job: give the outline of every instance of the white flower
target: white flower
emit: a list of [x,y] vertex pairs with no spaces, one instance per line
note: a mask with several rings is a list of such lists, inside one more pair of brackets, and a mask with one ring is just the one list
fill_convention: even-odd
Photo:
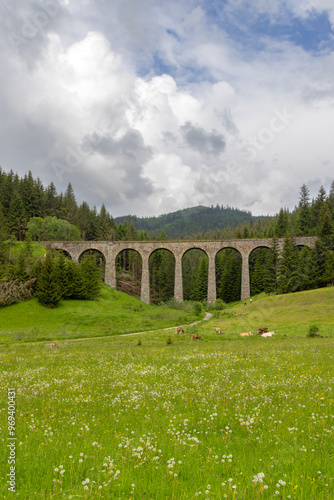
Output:
[[56,468],[54,470],[55,472],[59,472],[57,471],[60,469]]
[[84,490],[88,490],[88,486],[86,484],[84,487]]

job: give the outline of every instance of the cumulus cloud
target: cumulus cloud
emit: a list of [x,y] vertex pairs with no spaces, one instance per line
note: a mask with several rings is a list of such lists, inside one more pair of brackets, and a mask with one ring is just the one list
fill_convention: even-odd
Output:
[[[42,3],[34,0],[1,1],[0,42],[1,85],[0,90],[0,130],[2,141],[0,161],[4,169],[14,169],[22,175],[29,169],[46,184],[53,180],[59,190],[65,190],[68,182],[72,183],[80,201],[99,206],[104,202],[114,216],[131,213],[141,215],[157,214],[199,204],[209,205],[218,203],[252,210],[255,214],[276,213],[282,205],[293,207],[301,185],[306,182],[329,185],[333,169],[333,150],[331,134],[334,101],[333,72],[333,52],[327,48],[316,53],[286,34],[271,36],[270,26],[291,25],[293,19],[311,20],[322,14],[332,20],[334,9],[328,0],[273,1],[257,0],[251,4],[238,0],[224,2],[172,1],[164,5],[148,0],[139,3],[133,0],[83,0],[80,4],[66,0],[46,0]],[[268,20],[268,31],[254,31],[262,15]]]

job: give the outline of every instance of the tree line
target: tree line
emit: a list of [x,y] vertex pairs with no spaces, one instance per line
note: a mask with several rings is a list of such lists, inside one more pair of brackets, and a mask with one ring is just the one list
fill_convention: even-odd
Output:
[[[173,224],[174,231],[180,219],[188,221],[191,228],[211,227],[209,231],[194,232],[191,236],[176,232],[178,238],[205,240],[262,238],[274,238],[272,250],[263,248],[255,250],[250,257],[250,281],[252,294],[263,292],[282,293],[319,287],[333,284],[334,220],[334,180],[328,193],[321,187],[316,197],[311,199],[309,189],[305,184],[301,187],[298,202],[294,210],[282,208],[276,216],[254,218],[246,212],[246,219],[234,227],[230,226],[221,228],[218,223],[225,209],[221,207],[196,207],[157,218],[148,218],[146,227],[139,224],[142,219],[130,216],[116,222],[103,204],[98,212],[96,207],[90,208],[86,202],[78,206],[71,183],[64,194],[57,194],[53,182],[45,189],[40,180],[34,178],[30,172],[21,178],[12,172],[5,173],[0,167],[0,279],[24,283],[37,278],[28,271],[33,267],[29,258],[22,255],[12,256],[10,248],[13,241],[76,240],[166,240],[165,224]],[[226,302],[240,300],[241,284],[241,256],[230,248],[217,255],[216,263],[217,277],[217,296]],[[184,299],[202,301],[206,299],[208,266],[207,256],[199,251],[186,252],[183,259]],[[153,302],[165,301],[172,297],[174,292],[174,257],[167,252],[158,250],[151,256],[150,265],[151,298]],[[141,261],[136,251],[126,250],[117,258],[117,281],[119,289],[135,295],[140,295]],[[294,238],[298,236],[317,236],[317,242],[314,249],[296,247]],[[282,253],[277,250],[277,238],[286,237]],[[29,289],[37,293],[36,285],[29,283]],[[158,237],[152,227],[161,232]],[[238,218],[242,215],[235,209]],[[233,214],[234,209],[229,209],[229,213]],[[160,220],[160,226],[155,219]]]

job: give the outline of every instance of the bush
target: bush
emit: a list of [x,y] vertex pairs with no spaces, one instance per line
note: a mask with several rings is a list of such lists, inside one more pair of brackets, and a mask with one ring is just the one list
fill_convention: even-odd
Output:
[[198,302],[195,302],[193,305],[193,311],[198,317],[201,314],[202,310],[202,304]]
[[172,338],[170,337],[168,337],[166,342],[167,344],[168,345],[169,345],[173,344]]
[[321,337],[317,332],[319,331],[319,327],[316,325],[311,325],[309,328],[309,333],[308,331],[307,337]]
[[23,283],[17,279],[6,282],[0,283],[0,306],[6,306],[28,300],[34,297],[33,284],[34,286],[35,279],[31,279]]

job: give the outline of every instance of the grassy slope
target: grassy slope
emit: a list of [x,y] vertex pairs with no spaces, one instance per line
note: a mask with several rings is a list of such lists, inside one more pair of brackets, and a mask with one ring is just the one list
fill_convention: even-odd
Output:
[[303,336],[307,334],[310,324],[319,326],[319,334],[326,336],[334,335],[334,287],[276,296],[267,296],[263,294],[253,298],[252,303],[247,300],[247,306],[242,302],[229,307],[209,323],[195,327],[205,332],[212,331],[213,325],[221,328],[228,338],[239,336],[241,332],[250,331],[255,334],[257,328],[266,327],[271,331],[275,331],[276,337],[293,336]]
[[[38,257],[43,256],[46,252],[46,248],[45,246],[41,244],[36,242],[32,242],[33,254],[34,257]],[[25,244],[24,242],[19,242],[15,241],[10,248],[11,255],[18,255],[20,251],[24,248]]]
[[0,342],[5,343],[17,340],[30,341],[49,339],[74,338],[110,335],[162,328],[192,322],[198,319],[191,311],[173,310],[143,303],[139,299],[116,291],[104,285],[101,296],[97,301],[62,301],[56,309],[48,309],[40,305],[36,299],[14,305],[0,309]]
[[[63,339],[102,336],[150,330],[157,330],[170,326],[190,323],[198,319],[189,312],[162,308],[157,306],[144,304],[138,299],[116,291],[103,285],[101,298],[96,301],[62,301],[58,308],[52,310],[42,307],[36,299],[23,303],[0,309],[0,344],[16,341],[32,341],[48,339]],[[305,336],[308,332],[309,325],[319,325],[319,333],[324,336],[332,336],[334,332],[334,288],[327,288],[286,295],[272,296],[261,295],[253,298],[252,303],[247,300],[247,306],[242,302],[230,305],[211,320],[196,326],[186,328],[186,333],[200,333],[204,341],[222,341],[236,339],[244,341],[252,340],[251,338],[241,339],[239,333],[251,330],[254,334],[257,328],[262,327],[275,331],[277,337]],[[219,336],[214,333],[214,327],[221,327],[225,335]],[[183,340],[189,340],[186,335]]]

